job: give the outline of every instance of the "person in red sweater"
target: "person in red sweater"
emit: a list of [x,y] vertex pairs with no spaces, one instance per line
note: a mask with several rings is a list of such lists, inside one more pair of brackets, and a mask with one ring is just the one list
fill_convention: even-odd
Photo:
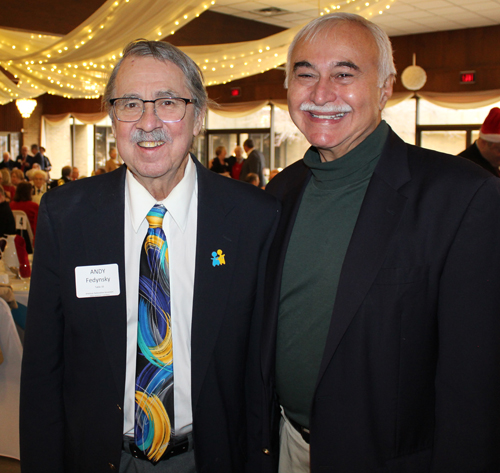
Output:
[[35,238],[37,221],[39,206],[38,204],[32,201],[32,185],[28,182],[20,182],[17,186],[13,201],[10,202],[10,206],[12,210],[20,210],[26,213],[31,226],[34,238]]

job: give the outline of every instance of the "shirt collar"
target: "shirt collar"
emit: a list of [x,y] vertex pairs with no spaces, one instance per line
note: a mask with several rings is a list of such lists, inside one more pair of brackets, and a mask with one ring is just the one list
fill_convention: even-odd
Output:
[[184,176],[165,199],[159,202],[142,186],[128,169],[126,175],[126,197],[128,200],[128,206],[130,210],[131,220],[134,230],[137,234],[142,223],[153,206],[158,203],[164,205],[173,220],[181,231],[184,232],[187,224],[188,211],[190,204],[192,198],[197,196],[197,176],[196,169],[191,157],[189,155],[184,174]]

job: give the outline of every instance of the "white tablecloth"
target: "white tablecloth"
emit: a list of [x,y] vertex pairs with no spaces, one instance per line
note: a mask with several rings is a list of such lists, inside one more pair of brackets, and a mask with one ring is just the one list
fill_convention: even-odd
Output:
[[17,459],[19,459],[19,405],[22,346],[9,306],[4,300],[0,298],[0,345],[3,355],[4,360],[0,367],[0,455]]
[[25,280],[10,278],[9,284],[12,286],[14,292],[15,298],[18,303],[23,305],[27,307],[28,305],[28,300],[30,283],[29,279]]

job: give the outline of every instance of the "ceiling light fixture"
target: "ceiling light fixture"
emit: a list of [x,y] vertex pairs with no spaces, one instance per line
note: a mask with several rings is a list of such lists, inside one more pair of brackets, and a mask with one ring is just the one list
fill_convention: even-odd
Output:
[[16,101],[16,105],[23,118],[29,118],[31,115],[37,104],[37,101],[34,99],[19,99],[17,100]]

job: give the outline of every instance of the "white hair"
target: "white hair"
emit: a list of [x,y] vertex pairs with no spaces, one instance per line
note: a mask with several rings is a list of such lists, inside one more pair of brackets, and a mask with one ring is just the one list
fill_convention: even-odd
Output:
[[389,38],[382,28],[358,15],[350,13],[338,12],[319,17],[309,23],[299,31],[290,45],[288,51],[286,70],[285,88],[288,88],[288,82],[292,72],[293,65],[291,61],[294,49],[300,41],[311,41],[321,32],[333,27],[339,23],[346,22],[357,24],[367,29],[372,35],[377,45],[379,51],[378,66],[378,75],[379,77],[378,86],[382,87],[391,76],[395,78],[396,70],[394,63],[392,46]]

